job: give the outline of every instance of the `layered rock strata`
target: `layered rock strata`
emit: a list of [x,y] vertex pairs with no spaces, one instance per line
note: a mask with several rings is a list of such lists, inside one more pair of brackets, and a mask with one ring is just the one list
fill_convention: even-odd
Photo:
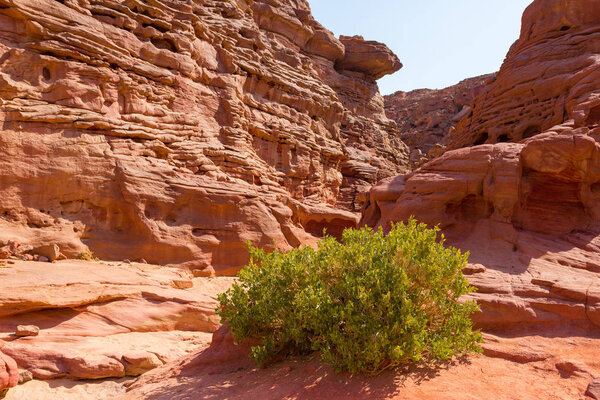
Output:
[[546,131],[555,126],[569,121],[569,127],[596,127],[600,121],[600,101],[598,97],[598,79],[600,75],[600,62],[598,58],[600,38],[600,3],[596,0],[548,0],[535,2],[524,12],[520,37],[512,46],[496,78],[477,99],[469,115],[460,121],[450,138],[448,148],[453,149],[486,143],[519,142]]
[[[15,241],[32,246],[56,244],[66,257],[75,257],[89,248],[98,258],[112,260],[128,259],[183,266],[194,269],[213,268],[219,274],[234,274],[246,261],[245,241],[267,248],[287,248],[314,241],[324,226],[333,231],[357,224],[357,195],[376,181],[407,170],[407,147],[393,134],[395,123],[386,117],[375,80],[401,67],[397,58],[386,46],[351,36],[338,39],[312,18],[307,2],[301,0],[273,1],[261,0],[124,2],[105,0],[64,1],[0,0],[0,145],[4,154],[0,161],[0,245]],[[304,207],[320,210],[317,214],[296,214]]]
[[[264,398],[330,398],[366,397],[398,399],[462,399],[466,398],[523,399],[582,398],[593,395],[600,369],[598,346],[600,334],[600,147],[595,107],[600,89],[597,78],[599,2],[595,0],[535,0],[524,14],[522,36],[512,49],[497,78],[472,104],[470,115],[465,115],[450,138],[455,148],[409,174],[386,178],[370,190],[361,224],[389,228],[391,223],[414,217],[431,225],[439,224],[449,243],[471,252],[469,265],[463,271],[478,290],[473,296],[482,308],[474,317],[477,326],[485,330],[484,353],[436,370],[418,366],[400,372],[388,371],[371,380],[335,375],[316,360],[293,360],[258,371],[227,369],[220,371],[209,370],[202,361],[214,355],[207,349],[177,363],[164,366],[139,379],[124,398],[183,398],[190,393],[208,397],[244,398],[258,395]],[[541,123],[535,130],[526,128],[535,123]],[[285,379],[288,385],[271,385]],[[235,380],[236,385],[222,384]],[[485,141],[478,136],[486,132]]]
[[[45,263],[18,261],[0,268],[0,341],[3,345],[0,355],[0,361],[7,363],[8,375],[4,373],[0,362],[0,387],[15,384],[16,366],[31,373],[34,379],[53,379],[57,378],[84,379],[119,378],[138,375],[171,361],[176,360],[210,343],[211,334],[220,327],[220,319],[215,313],[217,302],[216,295],[229,287],[233,278],[195,278],[179,269],[132,263],[105,263],[78,261],[61,261],[53,264],[50,271]],[[24,324],[38,334],[19,335]]]
[[458,122],[463,118],[471,113],[471,102],[484,91],[486,85],[494,81],[494,74],[489,74],[463,80],[454,86],[439,90],[431,89],[419,89],[408,92],[400,91],[390,95],[384,96],[386,115],[397,123],[401,139],[409,146],[411,166],[418,166],[442,153],[446,144],[447,137],[452,134]]
[[407,220],[411,215],[431,225],[439,224],[451,244],[471,252],[471,266],[465,271],[479,291],[474,295],[483,310],[474,318],[483,329],[515,332],[524,327],[555,328],[563,326],[578,327],[597,331],[600,326],[600,157],[599,129],[595,111],[599,104],[600,3],[596,1],[569,1],[537,0],[525,11],[521,37],[511,49],[495,81],[474,101],[472,114],[459,122],[450,146],[473,146],[447,152],[413,173],[383,180],[371,190],[361,223],[388,228],[391,222]]
[[412,216],[431,225],[439,225],[451,244],[470,252],[470,266],[465,272],[478,291],[474,296],[483,310],[474,319],[484,329],[517,330],[527,325],[560,327],[565,324],[584,327],[600,327],[600,236],[598,229],[600,198],[595,188],[599,179],[600,145],[589,135],[568,131],[563,133],[547,132],[532,139],[528,143],[484,145],[449,152],[429,163],[411,175],[391,178],[380,183],[371,190],[363,223],[388,228],[392,222],[405,220]]

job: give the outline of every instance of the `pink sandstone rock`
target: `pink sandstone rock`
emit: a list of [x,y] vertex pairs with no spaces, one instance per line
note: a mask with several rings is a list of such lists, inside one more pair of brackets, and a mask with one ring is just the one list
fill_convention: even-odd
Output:
[[[399,69],[399,59],[384,45],[355,38],[338,40],[312,17],[306,1],[229,0],[213,2],[165,1],[131,5],[105,0],[90,3],[22,0],[0,1],[0,60],[0,110],[2,158],[0,162],[0,241],[15,240],[34,247],[55,242],[65,256],[72,258],[89,249],[102,260],[144,259],[151,263],[168,264],[194,269],[213,268],[219,275],[232,275],[247,262],[246,241],[268,249],[285,248],[314,242],[313,230],[332,219],[321,216],[335,213],[334,226],[352,226],[358,215],[340,214],[339,209],[356,213],[361,209],[356,197],[379,179],[407,171],[407,148],[395,134],[395,123],[386,117],[375,79]],[[287,205],[292,200],[321,211],[317,220],[295,214]]]
[[384,96],[386,115],[397,123],[401,139],[409,146],[411,165],[417,167],[443,153],[445,140],[454,130],[459,121],[471,113],[471,102],[484,91],[487,85],[494,80],[494,73],[464,80],[453,86],[441,90],[421,89],[408,92],[399,91],[393,94]]
[[0,393],[5,390],[17,385],[19,375],[17,365],[13,359],[2,352],[2,347],[3,349],[4,345],[0,340]]
[[595,400],[599,400],[600,398],[600,379],[595,379],[587,387],[585,395]]
[[600,147],[591,136],[566,132],[539,135],[524,144],[503,144],[478,146],[449,152],[422,167],[413,174],[383,181],[371,190],[362,223],[387,228],[395,221],[403,221],[412,216],[431,225],[440,225],[450,244],[471,252],[470,262],[486,267],[469,275],[470,282],[480,290],[472,296],[479,301],[483,311],[475,317],[480,326],[489,329],[513,329],[525,324],[560,325],[566,323],[600,326],[596,313],[599,300],[593,295],[600,287],[600,232],[596,231],[598,203],[593,187],[595,170],[600,166]]
[[495,79],[474,102],[477,106],[472,108],[472,112],[458,123],[456,130],[448,139],[448,150],[485,143],[516,142],[529,138],[562,124],[568,124],[565,128],[596,127],[600,121],[600,101],[597,96],[600,67],[597,44],[600,40],[600,3],[596,0],[546,0],[533,2],[526,10],[523,16],[520,38],[514,43]]
[[15,335],[19,337],[35,336],[39,335],[39,327],[38,327],[34,325],[18,325],[15,332]]
[[[388,227],[392,222],[405,220],[412,216],[430,225],[440,225],[449,243],[471,253],[470,262],[485,267],[477,271],[472,268],[468,279],[480,290],[471,296],[481,304],[481,312],[474,316],[478,326],[487,330],[511,331],[528,326],[555,328],[565,325],[595,330],[600,326],[598,315],[600,282],[600,138],[594,112],[600,91],[597,43],[600,39],[597,1],[570,1],[536,0],[524,13],[521,37],[511,49],[497,77],[473,103],[473,114],[460,121],[449,145],[457,150],[449,151],[410,174],[384,180],[370,190],[361,224]],[[533,124],[537,126],[535,132],[526,130]]]
[[[136,376],[169,361],[175,360],[207,344],[212,333],[220,327],[220,318],[215,315],[217,293],[223,291],[234,281],[230,278],[214,278],[209,281],[191,277],[190,273],[183,270],[138,263],[125,264],[76,261],[56,261],[50,269],[39,263],[18,261],[0,269],[0,339],[5,341],[2,352],[16,361],[19,367],[30,371],[37,380],[64,377],[75,379],[95,379],[111,377]],[[23,337],[13,335],[20,325],[34,325],[40,328],[39,335]]]

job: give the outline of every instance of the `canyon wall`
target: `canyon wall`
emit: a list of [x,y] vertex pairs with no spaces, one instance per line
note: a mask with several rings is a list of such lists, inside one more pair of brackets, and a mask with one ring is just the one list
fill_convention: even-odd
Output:
[[473,103],[471,115],[461,120],[451,138],[449,151],[410,174],[384,180],[371,190],[363,216],[362,224],[388,228],[392,222],[405,220],[411,216],[432,225],[439,224],[450,243],[471,252],[471,265],[465,272],[479,291],[474,295],[483,309],[475,318],[481,328],[517,331],[527,326],[582,327],[600,327],[600,113],[600,0],[535,0],[524,13],[520,38],[511,49],[497,77]]
[[385,45],[355,37],[336,37],[313,19],[306,0],[155,1],[69,0],[0,0],[0,146],[3,150],[0,167],[0,246],[57,244],[65,257],[75,257],[89,249],[101,259],[118,260],[129,259],[181,266],[232,275],[246,262],[245,241],[268,248],[286,248],[316,241],[326,227],[332,235],[358,222],[357,195],[380,179],[407,171],[408,149],[395,134],[395,123],[387,118],[375,80],[402,67],[400,61]]
[[448,148],[453,149],[487,143],[518,142],[532,137],[566,121],[570,121],[569,128],[586,127],[593,128],[600,120],[600,101],[597,93],[599,72],[598,68],[600,4],[598,0],[554,0],[534,3],[524,12],[520,36],[510,49],[502,66],[495,79],[477,99],[470,115],[460,121],[450,138]]
[[398,124],[398,129],[401,139],[410,147],[410,160],[412,166],[419,166],[442,153],[446,145],[445,141],[452,133],[460,120],[471,113],[471,102],[484,91],[486,86],[494,81],[494,74],[488,74],[464,80],[453,86],[443,89],[419,89],[408,92],[400,91],[390,95],[384,96],[386,115]]

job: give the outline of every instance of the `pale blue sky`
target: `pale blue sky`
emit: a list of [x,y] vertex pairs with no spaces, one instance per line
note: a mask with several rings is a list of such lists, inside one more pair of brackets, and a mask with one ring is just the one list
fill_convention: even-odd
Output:
[[315,18],[336,35],[362,35],[366,39],[384,42],[398,55],[404,66],[401,70],[378,81],[382,94],[388,94],[400,90],[410,90],[420,88],[443,88],[457,83],[466,78],[497,71],[511,45],[519,36],[522,13],[532,0],[309,0]]

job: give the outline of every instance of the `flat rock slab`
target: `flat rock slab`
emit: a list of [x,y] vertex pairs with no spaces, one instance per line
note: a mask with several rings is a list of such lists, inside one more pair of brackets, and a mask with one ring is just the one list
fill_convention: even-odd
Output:
[[[220,319],[215,313],[217,294],[223,291],[233,282],[234,278],[193,278],[189,272],[180,269],[141,264],[88,262],[68,260],[54,263],[51,268],[42,263],[18,261],[0,270],[0,340],[4,340],[3,352],[14,359],[20,367],[29,371],[38,379],[66,377],[80,379],[99,379],[111,377],[135,376],[206,346],[210,341],[211,334],[220,326]],[[34,326],[39,329],[37,335],[19,335],[14,332],[33,331]]]

